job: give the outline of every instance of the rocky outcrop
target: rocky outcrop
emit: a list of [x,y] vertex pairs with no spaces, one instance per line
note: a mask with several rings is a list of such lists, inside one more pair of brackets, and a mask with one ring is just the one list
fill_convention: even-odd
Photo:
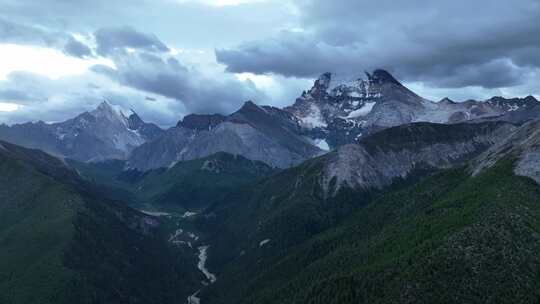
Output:
[[405,178],[415,170],[420,169],[438,169],[449,168],[471,159],[506,137],[516,128],[512,124],[496,123],[445,125],[441,125],[426,123],[417,123],[388,129],[368,137],[357,144],[346,145],[329,154],[325,163],[321,180],[321,184],[326,194],[331,196],[344,186],[357,189],[382,188],[391,184],[398,178]]
[[514,174],[529,177],[540,183],[540,121],[536,120],[525,124],[517,129],[504,139],[479,156],[473,164],[472,171],[475,176],[487,168],[492,166],[499,161],[505,158],[515,160]]
[[211,130],[219,124],[225,121],[225,116],[218,114],[202,115],[204,114],[191,114],[184,117],[177,125],[188,129],[199,130]]

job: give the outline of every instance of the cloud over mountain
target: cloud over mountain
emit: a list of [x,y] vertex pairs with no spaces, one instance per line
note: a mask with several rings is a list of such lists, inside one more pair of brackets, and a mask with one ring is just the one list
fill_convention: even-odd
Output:
[[374,2],[370,1],[350,1],[344,0],[330,1],[314,0],[297,2],[300,19],[300,27],[294,31],[286,30],[270,39],[245,42],[233,47],[216,50],[217,59],[233,72],[274,73],[290,76],[314,77],[322,71],[330,71],[349,74],[380,67],[395,70],[399,76],[407,81],[422,81],[436,87],[449,87],[478,86],[488,88],[511,86],[523,83],[540,65],[539,51],[540,47],[540,28],[537,21],[540,16],[540,2],[532,0],[520,0],[511,3],[487,1],[450,1],[431,3],[420,1],[395,2],[386,0]]

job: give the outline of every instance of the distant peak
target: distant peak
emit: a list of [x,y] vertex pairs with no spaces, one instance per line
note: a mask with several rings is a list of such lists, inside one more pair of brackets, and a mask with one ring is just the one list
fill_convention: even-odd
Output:
[[220,114],[189,114],[184,117],[176,126],[181,126],[185,128],[196,130],[210,130],[226,120],[226,117]]
[[103,100],[98,106],[96,109],[99,110],[113,110],[112,106],[111,105],[107,100]]
[[124,114],[121,107],[119,106],[114,105],[110,104],[107,100],[104,100],[104,101],[100,103],[96,109],[90,112],[91,115],[98,117],[107,117],[110,119],[115,119],[126,120],[127,118]]
[[372,74],[366,73],[368,77],[369,80],[373,83],[382,84],[386,83],[390,83],[398,85],[402,84],[392,76],[388,71],[381,69],[376,69]]
[[245,102],[244,105],[245,106],[257,106],[253,101],[249,100]]
[[[318,98],[322,97],[326,95],[331,83],[332,79],[332,73],[328,72],[326,72],[322,74],[315,80],[313,87],[309,90],[309,95],[310,93],[311,97]],[[307,94],[302,94],[305,95]]]
[[524,98],[507,98],[500,96],[495,96],[489,99],[488,100],[488,101],[493,102],[503,103],[506,102],[518,101],[528,103],[534,103],[539,102],[534,96],[530,95]]
[[538,101],[534,96],[530,95],[524,98],[526,100],[524,101],[533,102],[538,102]]
[[131,107],[130,110],[129,116],[130,118],[133,117],[140,119],[140,117]]
[[128,117],[127,118],[131,121],[138,121],[142,122],[142,120],[138,114],[132,109],[130,109],[130,113]]
[[255,104],[253,101],[249,100],[245,102],[241,108],[240,111],[244,110],[255,109],[259,110],[262,109],[259,105]]
[[440,103],[444,103],[455,104],[455,102],[451,99],[448,97],[443,98],[441,101],[440,99]]
[[315,87],[326,90],[330,87],[330,85],[332,78],[332,73],[328,72],[324,72],[326,73],[321,74],[315,82]]
[[322,74],[318,77],[318,79],[316,80],[323,82],[327,82],[331,81],[332,77],[332,73],[330,72],[326,72]]
[[104,100],[92,111],[89,113],[95,116],[110,116],[117,113],[111,104],[106,100]]

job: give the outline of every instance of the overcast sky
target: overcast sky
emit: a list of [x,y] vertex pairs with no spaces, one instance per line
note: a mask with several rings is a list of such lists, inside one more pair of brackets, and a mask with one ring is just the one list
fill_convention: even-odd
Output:
[[187,113],[231,113],[247,100],[279,106],[289,105],[323,72],[329,71],[346,78],[362,77],[363,72],[383,67],[422,96],[436,101],[447,96],[457,101],[488,98],[495,95],[512,96],[540,95],[540,0],[515,0],[511,1],[481,0],[424,1],[356,0],[10,0],[0,0],[0,123],[12,123],[37,120],[60,121],[92,108],[104,99],[128,109],[132,108],[146,120],[165,126],[173,125]]

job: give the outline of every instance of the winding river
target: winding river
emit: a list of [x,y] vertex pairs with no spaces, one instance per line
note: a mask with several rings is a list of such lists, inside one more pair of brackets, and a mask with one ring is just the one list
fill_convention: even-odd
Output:
[[[199,270],[203,273],[206,278],[210,283],[210,284],[214,283],[217,279],[215,275],[216,274],[211,273],[206,267],[206,262],[208,257],[208,253],[209,245],[204,245],[206,246],[202,246],[198,247],[199,252],[198,256],[199,260],[197,265]],[[187,298],[187,303],[190,304],[200,304],[200,299],[198,296],[199,292],[200,294],[201,289],[200,289],[192,295]]]

